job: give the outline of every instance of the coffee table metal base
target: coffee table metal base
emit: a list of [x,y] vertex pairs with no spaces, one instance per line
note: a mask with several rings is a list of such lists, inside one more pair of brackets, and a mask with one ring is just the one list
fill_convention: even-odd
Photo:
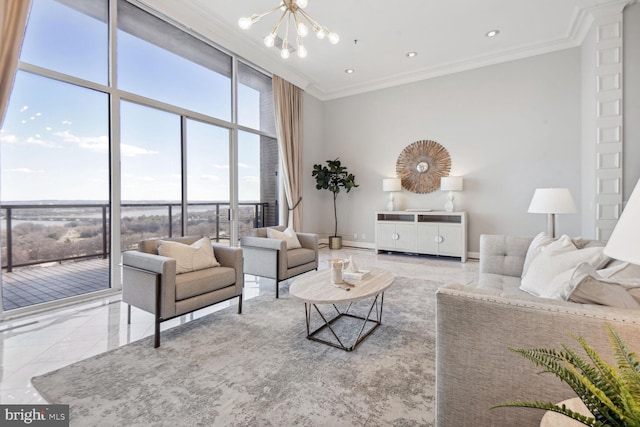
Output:
[[[366,317],[356,315],[348,312],[352,304],[350,303],[345,311],[341,312],[335,304],[332,304],[336,312],[335,316],[329,319],[319,310],[316,304],[309,303],[305,302],[305,306],[307,333],[307,339],[326,344],[346,351],[351,351],[381,325],[384,292],[381,293],[376,294]],[[363,321],[362,325],[356,337],[351,346],[345,346],[332,326],[335,322],[343,316],[358,319]],[[311,331],[311,317],[314,308],[324,323],[315,330]],[[337,342],[332,342],[315,336],[326,328],[329,329]],[[370,329],[363,334],[364,330],[368,323],[375,324]],[[375,318],[370,317],[375,307]],[[378,305],[378,299],[380,300]]]

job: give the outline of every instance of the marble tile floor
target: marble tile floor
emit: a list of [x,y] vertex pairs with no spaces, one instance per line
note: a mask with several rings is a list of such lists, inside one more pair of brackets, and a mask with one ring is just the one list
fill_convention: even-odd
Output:
[[[133,308],[131,325],[127,325],[127,305],[122,303],[119,296],[112,297],[84,303],[38,315],[0,323],[0,403],[29,404],[46,403],[31,384],[31,378],[132,342],[153,334],[153,315]],[[375,254],[373,250],[349,248],[333,252],[323,246],[320,251],[320,269],[327,268],[325,259],[337,257],[352,257],[360,269],[367,269],[375,265],[403,276],[436,280],[445,283],[473,284],[477,279],[478,263],[472,259],[462,264],[456,259],[397,254]],[[235,299],[163,323],[160,327],[164,330],[236,304]],[[244,300],[259,296],[261,289],[273,289],[275,281],[246,275]]]

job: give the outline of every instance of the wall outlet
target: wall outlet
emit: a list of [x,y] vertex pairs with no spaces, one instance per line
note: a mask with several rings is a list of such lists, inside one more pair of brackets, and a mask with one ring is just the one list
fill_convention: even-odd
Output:
[[361,237],[364,241],[366,239],[366,235],[367,234],[363,233],[362,232]]
[[358,235],[359,234],[355,233],[353,235],[354,240],[357,240],[358,239]]

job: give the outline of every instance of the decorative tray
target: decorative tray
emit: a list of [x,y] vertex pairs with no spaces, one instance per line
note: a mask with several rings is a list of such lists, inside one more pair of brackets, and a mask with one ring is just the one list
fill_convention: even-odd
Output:
[[359,270],[355,272],[345,271],[343,271],[343,278],[349,280],[360,280],[370,275],[370,271],[366,270]]

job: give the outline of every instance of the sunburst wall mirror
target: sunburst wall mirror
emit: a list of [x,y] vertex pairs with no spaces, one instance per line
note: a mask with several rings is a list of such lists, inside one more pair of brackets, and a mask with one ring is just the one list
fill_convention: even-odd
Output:
[[451,160],[448,151],[440,144],[431,140],[421,140],[408,145],[400,154],[396,163],[396,171],[397,177],[401,179],[402,187],[409,191],[420,194],[429,193],[439,189],[441,177],[449,175],[451,167]]

